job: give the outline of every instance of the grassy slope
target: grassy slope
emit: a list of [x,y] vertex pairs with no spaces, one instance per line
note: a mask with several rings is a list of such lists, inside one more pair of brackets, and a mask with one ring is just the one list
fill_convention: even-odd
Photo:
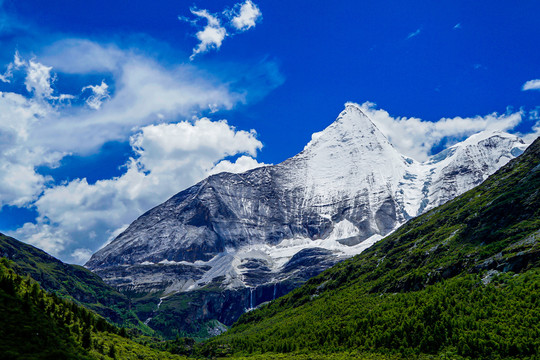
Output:
[[129,299],[104,282],[100,277],[81,266],[66,264],[60,261],[41,250],[0,233],[0,255],[13,261],[17,265],[13,268],[19,275],[28,275],[39,283],[44,290],[55,293],[66,298],[71,299],[84,306],[95,311],[109,320],[118,324],[125,324],[138,325],[139,321],[129,309]]
[[209,342],[206,351],[229,345],[235,353],[296,352],[340,352],[354,349],[366,353],[400,354],[407,357],[425,354],[447,355],[479,358],[532,357],[540,351],[540,141],[536,140],[524,154],[504,167],[478,187],[444,205],[410,221],[394,233],[356,257],[335,266],[288,295],[258,310],[245,314],[228,333]]

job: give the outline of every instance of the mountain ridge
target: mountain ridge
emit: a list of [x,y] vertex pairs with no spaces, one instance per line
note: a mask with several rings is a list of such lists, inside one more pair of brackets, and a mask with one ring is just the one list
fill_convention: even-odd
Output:
[[[240,174],[222,173],[210,176],[145,213],[109,244],[93,255],[86,265],[110,284],[125,292],[138,293],[145,298],[145,309],[153,303],[154,313],[140,312],[139,318],[152,317],[148,325],[156,325],[165,310],[174,308],[173,304],[193,304],[175,315],[176,322],[195,315],[207,321],[218,318],[230,326],[235,318],[252,307],[286,293],[336,263],[361,252],[413,217],[451,199],[484,181],[488,176],[523,150],[525,144],[516,136],[500,132],[483,133],[453,146],[445,153],[436,155],[421,163],[400,154],[356,104],[348,104],[333,124],[314,136],[302,152],[280,164],[258,168]],[[208,300],[208,311],[195,308],[191,299],[198,296]],[[221,317],[226,308],[231,316]]]
[[[85,266],[106,276],[102,270],[108,266],[154,264],[161,262],[186,267],[202,262],[207,263],[220,254],[227,254],[242,248],[264,244],[281,249],[262,249],[275,253],[284,248],[298,248],[293,254],[273,260],[263,255],[264,260],[275,268],[283,266],[303,245],[339,251],[346,257],[359,252],[409,219],[475,186],[507,160],[524,145],[517,137],[502,133],[476,135],[467,141],[450,147],[445,158],[431,157],[422,168],[421,163],[399,154],[386,138],[356,104],[348,103],[335,122],[314,137],[299,154],[277,165],[254,169],[242,174],[221,173],[211,176],[145,213],[109,244],[92,256]],[[482,142],[496,143],[488,146],[491,152],[497,150],[496,159],[490,159],[480,147]],[[240,274],[215,274],[231,276],[231,286],[241,286]],[[200,274],[200,268],[194,267],[193,271]]]

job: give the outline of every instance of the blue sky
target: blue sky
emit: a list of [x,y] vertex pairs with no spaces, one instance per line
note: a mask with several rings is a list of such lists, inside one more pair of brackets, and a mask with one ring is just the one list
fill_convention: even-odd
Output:
[[540,4],[536,1],[344,1],[334,2],[294,1],[283,3],[266,0],[238,1],[95,1],[80,3],[64,0],[0,0],[0,206],[0,230],[37,246],[68,262],[81,263],[143,212],[208,175],[220,171],[241,171],[263,164],[279,163],[301,151],[313,134],[333,122],[347,101],[359,102],[400,151],[421,161],[440,149],[478,131],[498,129],[520,134],[529,142],[539,130],[540,88],[540,29],[538,19]]

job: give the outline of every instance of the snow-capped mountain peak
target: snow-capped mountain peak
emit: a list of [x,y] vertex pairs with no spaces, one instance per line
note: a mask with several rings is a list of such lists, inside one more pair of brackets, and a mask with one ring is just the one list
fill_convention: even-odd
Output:
[[316,153],[335,150],[340,148],[349,150],[358,149],[364,149],[370,151],[393,151],[397,153],[388,140],[372,121],[361,109],[359,105],[352,103],[347,103],[345,108],[334,122],[325,129],[312,135],[312,139],[306,146],[304,151],[308,153]]
[[484,181],[490,175],[509,161],[523,152],[527,146],[518,136],[499,131],[488,130],[475,134],[464,140],[431,157],[423,165],[424,183],[429,189],[425,202],[426,206],[421,208],[418,214],[426,210],[444,203]]
[[[314,204],[335,203],[336,198],[353,197],[363,185],[367,189],[373,186],[390,187],[394,190],[410,165],[402,155],[396,150],[368,116],[363,113],[358,104],[347,103],[346,108],[341,112],[336,121],[320,132],[313,135],[312,139],[301,153],[279,165],[292,175],[287,183],[287,187],[303,188],[307,200]],[[385,192],[385,189],[378,189],[375,193]]]
[[475,135],[420,163],[400,154],[358,105],[349,102],[334,123],[313,136],[302,152],[280,164],[255,169],[242,174],[223,173],[214,175],[183,191],[140,217],[112,242],[93,256],[86,265],[112,284],[142,290],[189,291],[203,286],[214,279],[220,279],[222,286],[235,288],[260,286],[297,279],[306,279],[343,258],[359,253],[409,219],[474,187],[524,149],[525,145],[517,136],[499,132],[488,132]]

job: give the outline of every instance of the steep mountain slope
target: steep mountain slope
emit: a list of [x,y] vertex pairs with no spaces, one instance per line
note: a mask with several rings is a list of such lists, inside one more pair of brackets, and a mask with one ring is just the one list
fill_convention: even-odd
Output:
[[342,351],[354,349],[368,352],[399,353],[409,358],[422,353],[479,358],[535,358],[540,351],[540,141],[538,138],[522,155],[502,168],[482,184],[451,201],[411,221],[361,254],[337,265],[309,281],[305,285],[280,299],[242,316],[233,328],[207,345],[210,349],[219,344],[231,344],[234,351],[256,352],[321,351]]
[[115,289],[103,282],[100,277],[81,266],[66,264],[41,250],[0,233],[0,256],[14,261],[14,270],[21,276],[29,276],[40,283],[41,287],[47,291],[55,293],[63,297],[71,299],[84,306],[95,311],[116,324],[129,323],[138,323],[135,315],[129,312],[129,299]]
[[[231,288],[247,286],[253,287],[275,281],[283,267],[298,252],[307,248],[320,248],[331,250],[334,255],[348,256],[358,253],[405,221],[425,210],[436,206],[482,182],[490,174],[524,148],[523,142],[510,134],[498,133],[477,135],[422,164],[399,154],[372,122],[355,104],[349,104],[335,122],[322,132],[314,135],[313,139],[300,154],[278,165],[259,168],[243,174],[220,173],[176,195],[166,202],[144,214],[110,244],[95,254],[86,265],[112,284],[145,290],[165,290],[170,292],[201,287],[217,276],[225,276],[225,284]],[[244,266],[260,271],[257,277],[250,277]],[[137,278],[130,278],[128,268],[137,267]],[[139,276],[144,265],[148,276]]]
[[[178,194],[140,217],[106,247],[94,254],[86,266],[97,273],[108,283],[124,291],[141,293],[154,292],[153,298],[142,298],[139,315],[155,327],[161,311],[181,303],[181,311],[175,319],[162,319],[166,324],[197,314],[191,323],[216,319],[228,325],[247,309],[284,294],[339,261],[361,252],[411,218],[460,194],[485,180],[489,175],[524,149],[524,143],[515,136],[503,133],[478,134],[423,163],[419,163],[398,153],[358,105],[348,104],[337,120],[322,132],[316,134],[302,152],[278,165],[259,168],[242,174],[221,173],[210,177]],[[205,311],[193,306],[192,298],[204,298]],[[195,295],[181,295],[194,291],[203,291]]]

